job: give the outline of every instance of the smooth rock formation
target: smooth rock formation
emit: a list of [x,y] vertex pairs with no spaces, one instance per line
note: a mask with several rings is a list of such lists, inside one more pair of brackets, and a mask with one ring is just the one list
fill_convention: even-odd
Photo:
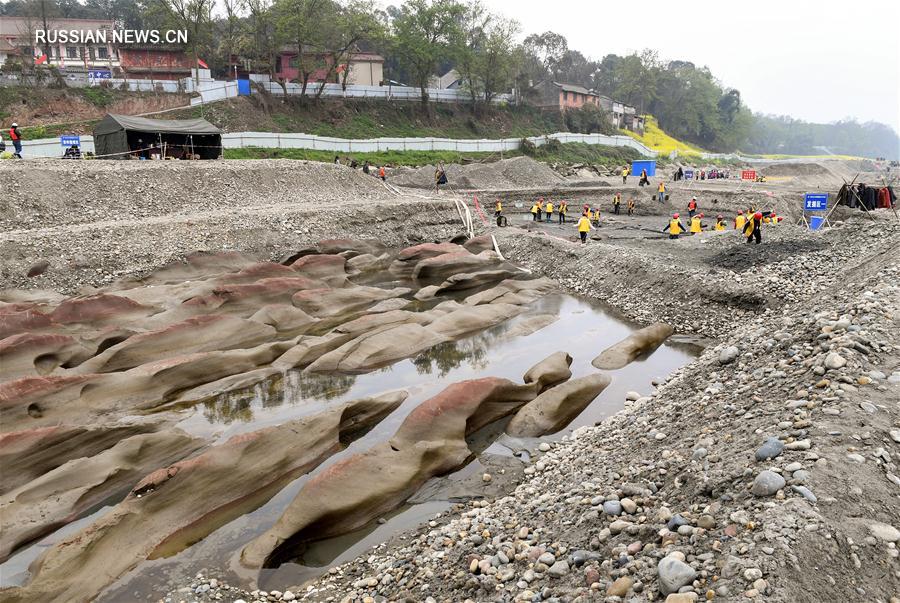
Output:
[[661,323],[656,323],[633,333],[621,341],[605,350],[596,358],[592,362],[593,366],[603,370],[615,370],[625,367],[640,356],[651,353],[673,333],[674,329],[668,325]]
[[454,338],[498,324],[524,311],[523,307],[507,304],[498,303],[472,307],[464,306],[441,316],[430,323],[429,329],[444,338]]
[[148,423],[124,425],[68,426],[57,425],[10,432],[0,434],[0,467],[14,469],[3,471],[3,478],[0,482],[0,495],[13,490],[49,472],[73,459],[93,456],[113,446],[119,441],[132,436],[154,430],[156,426]]
[[506,433],[514,437],[538,437],[546,434],[555,433],[566,427],[576,417],[610,384],[611,380],[609,376],[597,373],[569,381],[546,390],[518,411],[507,426]]
[[241,564],[251,568],[260,568],[290,554],[296,545],[350,532],[400,505],[430,478],[454,470],[466,462],[472,454],[465,440],[465,436],[511,413],[535,396],[537,387],[517,385],[505,379],[485,378],[453,384],[436,396],[424,402],[411,412],[390,440],[336,463],[307,482],[273,527],[245,547],[241,554]]
[[440,255],[422,260],[417,263],[412,274],[412,278],[419,281],[432,281],[441,282],[458,273],[481,271],[500,262],[499,258],[495,252],[487,251],[474,255],[459,246],[457,251]]
[[144,560],[167,556],[175,553],[233,519],[258,508],[290,481],[315,467],[365,430],[381,420],[400,405],[407,394],[400,392],[375,398],[344,403],[312,416],[246,434],[237,435],[197,456],[151,473],[134,486],[127,498],[94,523],[50,548],[32,567],[32,579],[27,585],[2,591],[5,602],[43,601],[54,602],[92,600],[103,588]]
[[525,337],[537,332],[559,320],[559,316],[552,314],[541,314],[539,315],[531,315],[527,317],[507,331],[504,335],[504,339],[510,339],[518,337]]
[[542,392],[551,387],[569,379],[572,375],[570,368],[573,359],[568,353],[560,351],[552,354],[532,367],[524,374],[523,379],[525,383],[533,383],[537,384],[539,391]]
[[299,274],[307,278],[319,280],[326,283],[331,286],[338,287],[342,286],[347,283],[346,276],[346,259],[339,255],[309,255],[301,258],[294,262],[290,267]]
[[214,314],[186,319],[163,328],[131,336],[124,341],[111,347],[78,367],[78,373],[103,373],[125,370],[171,357],[196,353],[254,347],[274,339],[277,332],[275,328],[258,322],[227,315]]
[[526,305],[556,289],[556,283],[548,278],[542,277],[537,279],[523,280],[506,279],[495,287],[475,294],[466,298],[464,303],[468,305],[477,305],[489,303],[506,303],[520,305]]
[[57,334],[23,333],[0,340],[0,364],[4,381],[29,376],[47,375],[65,363],[80,361],[90,356],[90,350],[69,335]]
[[108,294],[99,294],[94,296],[70,298],[59,304],[50,315],[51,320],[58,324],[86,323],[93,324],[101,324],[113,321],[125,321],[140,317],[145,317],[157,313],[159,309],[145,306],[125,297]]
[[322,356],[307,367],[307,371],[316,372],[338,371],[348,373],[367,372],[416,354],[447,339],[428,327],[412,323],[388,327],[357,338]]
[[332,289],[313,289],[300,291],[293,296],[292,300],[293,304],[316,318],[332,317],[363,310],[368,306],[387,299],[401,297],[411,292],[408,288],[383,289],[374,287],[355,286],[346,288]]
[[316,320],[298,308],[290,304],[272,304],[264,306],[251,316],[249,320],[254,321],[274,327],[280,335],[290,334],[295,335],[303,333],[316,324]]
[[64,525],[123,489],[127,490],[136,481],[149,471],[177,460],[200,448],[202,441],[177,430],[132,436],[96,455],[74,459],[0,497],[0,515],[3,519],[3,529],[0,535],[0,562],[4,562],[14,550]]

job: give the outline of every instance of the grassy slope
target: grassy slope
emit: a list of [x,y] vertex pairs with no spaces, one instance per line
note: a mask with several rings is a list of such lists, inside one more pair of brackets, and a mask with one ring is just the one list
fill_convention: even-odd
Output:
[[[551,163],[555,162],[586,163],[610,165],[622,165],[640,156],[637,152],[629,148],[572,143],[561,145],[556,149],[537,148],[532,156],[537,160]],[[372,165],[409,166],[419,166],[439,162],[452,163],[466,160],[477,161],[500,158],[498,153],[469,153],[463,154],[450,151],[427,152],[417,151],[401,152],[353,153],[351,157],[359,162],[369,161]],[[296,149],[243,148],[225,150],[225,159],[249,159],[268,158],[301,159],[326,162],[333,161],[334,156],[333,152]],[[504,153],[504,157],[519,156],[521,152]]]
[[179,117],[202,117],[227,131],[299,132],[324,136],[355,139],[395,137],[496,138],[514,138],[564,131],[565,127],[560,113],[543,111],[531,107],[507,108],[495,107],[474,113],[465,105],[437,103],[424,107],[419,103],[405,102],[348,101],[330,100],[318,102],[276,97],[263,98],[257,96],[237,99],[195,108],[188,112],[177,112]]

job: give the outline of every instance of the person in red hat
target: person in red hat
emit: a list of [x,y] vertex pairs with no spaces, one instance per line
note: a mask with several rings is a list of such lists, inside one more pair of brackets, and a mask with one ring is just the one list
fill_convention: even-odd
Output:
[[717,217],[716,222],[714,228],[715,231],[726,231],[726,224],[724,220],[723,215],[719,214]]
[[669,239],[678,239],[680,234],[686,230],[684,226],[680,221],[678,213],[674,213],[671,220],[669,222],[662,230],[669,233]]
[[756,245],[761,243],[761,234],[763,217],[762,212],[756,211],[747,221],[743,228],[743,232],[747,239],[748,244],[755,240]]
[[734,221],[734,229],[737,230],[742,231],[746,221],[743,210],[738,210],[737,215]]

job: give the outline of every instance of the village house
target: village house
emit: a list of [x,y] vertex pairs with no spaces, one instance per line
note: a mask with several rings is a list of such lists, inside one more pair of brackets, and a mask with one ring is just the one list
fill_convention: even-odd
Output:
[[35,45],[35,32],[44,29],[43,22],[37,18],[19,17],[0,17],[0,68],[8,63],[17,63],[27,67],[37,63],[43,63],[71,73],[85,73],[91,70],[105,69],[111,70],[120,66],[118,50],[112,42],[112,32],[114,28],[114,20],[74,19],[48,19],[47,30],[75,30],[81,32],[93,32],[94,38],[106,36],[106,42],[93,41],[87,44],[47,44],[47,57],[41,58],[46,53],[44,44]]
[[537,93],[532,103],[543,108],[553,108],[563,111],[572,108],[579,108],[585,105],[591,105],[600,106],[599,95],[581,86],[550,81],[545,81],[534,86],[532,90]]
[[[384,81],[383,70],[384,58],[376,53],[359,52],[351,55],[348,62],[349,70],[347,77],[347,83],[351,85],[378,86]],[[286,81],[298,81],[300,77],[300,62],[298,58],[299,54],[296,48],[285,47],[276,55],[275,74],[276,79]],[[330,53],[308,51],[304,51],[303,60],[307,69],[312,68],[309,83],[325,81],[334,59]],[[342,83],[344,66],[340,65],[333,70],[329,79],[331,83]]]

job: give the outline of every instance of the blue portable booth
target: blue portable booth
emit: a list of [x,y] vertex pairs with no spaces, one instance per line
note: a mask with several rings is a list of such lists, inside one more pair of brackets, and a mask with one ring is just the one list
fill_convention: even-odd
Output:
[[642,160],[640,161],[632,161],[632,169],[631,176],[640,176],[643,169],[646,170],[648,178],[649,177],[655,176],[656,166],[656,160]]

